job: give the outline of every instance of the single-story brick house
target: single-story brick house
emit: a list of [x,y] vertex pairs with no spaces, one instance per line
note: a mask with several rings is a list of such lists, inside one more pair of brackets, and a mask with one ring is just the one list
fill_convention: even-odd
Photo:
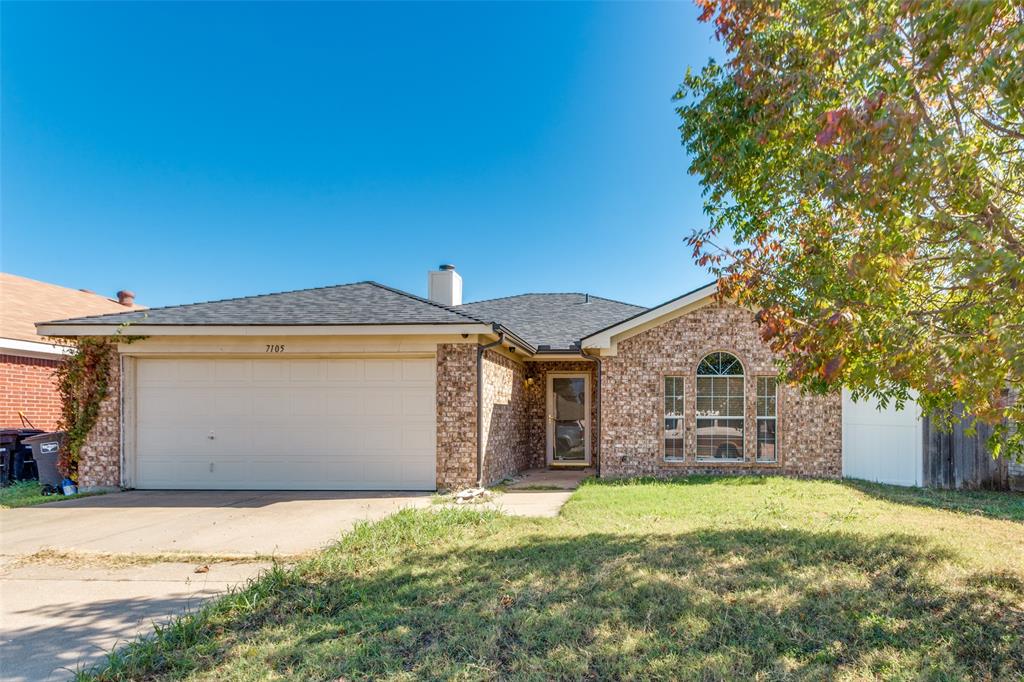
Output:
[[716,300],[715,285],[704,286],[651,309],[580,293],[541,293],[462,303],[462,279],[450,265],[429,273],[428,299],[370,282],[42,323],[38,332],[54,336],[137,335],[145,338],[118,346],[117,378],[83,454],[79,484],[85,488],[117,487],[191,489],[453,489],[496,482],[529,467],[592,466],[604,477],[701,473],[777,473],[796,476],[839,477],[843,472],[843,398],[839,395],[807,395],[777,380],[773,354],[759,338],[752,311]]
[[0,273],[0,428],[19,428],[23,426],[22,417],[35,428],[49,431],[58,428],[61,412],[60,400],[56,387],[54,373],[68,349],[38,334],[34,323],[41,319],[123,312],[127,309],[141,309],[134,305],[132,293],[125,291],[119,292],[119,300],[113,300],[89,291],[72,289],[7,273]]

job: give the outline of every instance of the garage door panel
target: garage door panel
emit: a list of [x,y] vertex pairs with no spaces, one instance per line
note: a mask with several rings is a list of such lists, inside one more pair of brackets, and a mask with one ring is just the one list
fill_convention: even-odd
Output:
[[401,361],[384,359],[365,360],[365,380],[368,382],[393,382],[400,379]]
[[208,398],[203,402],[206,414],[213,420],[224,419],[229,419],[234,417],[251,416],[253,411],[253,395],[251,389],[247,387],[219,387],[211,390]]
[[195,359],[189,360],[171,361],[179,363],[177,381],[185,383],[209,383],[211,379],[215,376],[215,361],[211,360]]
[[435,485],[435,424],[434,361],[430,359],[140,359],[137,364],[136,417],[137,422],[135,484],[139,488],[273,489],[433,489]]
[[401,448],[401,433],[392,428],[366,426],[364,429],[364,447],[367,451],[382,450],[395,452]]
[[254,382],[269,382],[277,384],[283,382],[287,383],[289,379],[290,373],[288,361],[282,360],[277,360],[267,359],[252,362],[252,378]]
[[137,446],[140,452],[152,453],[158,456],[179,452],[184,449],[191,450],[204,446],[205,435],[195,429],[182,429],[171,427],[155,427],[139,432]]
[[[403,477],[403,483],[410,486],[415,485],[416,481],[434,475],[434,466],[425,461],[425,457],[421,457],[413,458],[405,458],[400,467]],[[431,456],[434,451],[431,450]]]
[[402,430],[401,447],[402,451],[408,451],[413,450],[417,451],[432,450],[434,443],[435,435],[433,430],[428,428],[419,428],[412,427]]
[[325,361],[321,360],[293,360],[289,361],[290,381],[294,383],[323,383],[325,375]]
[[355,359],[346,359],[344,360],[330,360],[326,361],[326,366],[327,372],[326,377],[329,382],[360,382],[364,380],[364,361]]
[[279,388],[267,387],[258,387],[252,389],[252,413],[254,417],[271,417],[283,414],[287,414],[289,410],[289,397],[287,393]]
[[334,417],[353,416],[360,416],[363,412],[363,402],[361,392],[355,389],[346,389],[332,388],[328,390],[326,402],[328,416]]
[[298,389],[291,386],[288,390],[289,400],[289,414],[298,417],[323,417],[327,415],[327,404],[328,394],[325,389],[317,388],[310,388]]
[[401,364],[402,380],[406,382],[422,382],[423,385],[433,386],[435,375],[435,365],[432,363],[426,363],[416,360],[402,360]]
[[402,414],[409,417],[416,416],[426,416],[433,417],[436,413],[436,400],[432,388],[424,388],[422,389],[411,389],[406,391],[401,395],[402,403]]
[[218,360],[213,362],[213,377],[218,383],[223,384],[232,383],[230,384],[250,383],[252,376],[252,362],[247,360]]
[[401,396],[392,389],[378,389],[374,388],[365,390],[362,396],[364,407],[364,414],[371,417],[376,416],[388,416],[398,414]]
[[137,383],[139,387],[155,385],[177,385],[179,368],[178,363],[163,362],[148,362],[146,363],[139,363],[136,373],[137,377]]

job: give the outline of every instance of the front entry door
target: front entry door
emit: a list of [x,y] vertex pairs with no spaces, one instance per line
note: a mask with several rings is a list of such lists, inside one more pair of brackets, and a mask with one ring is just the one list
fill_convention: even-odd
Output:
[[547,376],[547,461],[549,465],[572,464],[589,464],[591,460],[590,423],[590,377],[586,374],[574,374],[552,373]]

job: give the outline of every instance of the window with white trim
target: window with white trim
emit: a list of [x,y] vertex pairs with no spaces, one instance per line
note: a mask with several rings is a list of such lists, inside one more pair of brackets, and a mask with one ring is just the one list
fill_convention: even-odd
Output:
[[744,370],[738,359],[729,353],[717,352],[708,355],[698,365],[696,381],[696,458],[700,461],[742,461],[744,449]]
[[664,456],[666,460],[680,461],[684,459],[684,376],[664,376]]
[[774,463],[778,461],[777,435],[777,381],[775,377],[757,377],[757,461],[764,463]]

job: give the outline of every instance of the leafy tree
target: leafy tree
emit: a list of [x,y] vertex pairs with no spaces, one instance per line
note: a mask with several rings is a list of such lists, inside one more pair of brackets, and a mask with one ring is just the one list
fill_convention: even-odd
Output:
[[995,425],[994,452],[1024,453],[1024,428],[1013,431],[1010,422],[1024,423],[1024,399],[1013,402],[1024,386],[1024,4],[1019,0],[960,1],[942,0],[700,0],[701,20],[711,22],[727,49],[727,60],[687,74],[677,94],[683,144],[692,156],[691,172],[701,176],[709,225],[689,238],[696,260],[719,275],[723,293],[757,308],[762,335],[783,357],[790,379],[818,391],[848,384],[857,397],[868,395],[901,403],[917,392],[922,408],[947,413],[958,402],[980,419]]

